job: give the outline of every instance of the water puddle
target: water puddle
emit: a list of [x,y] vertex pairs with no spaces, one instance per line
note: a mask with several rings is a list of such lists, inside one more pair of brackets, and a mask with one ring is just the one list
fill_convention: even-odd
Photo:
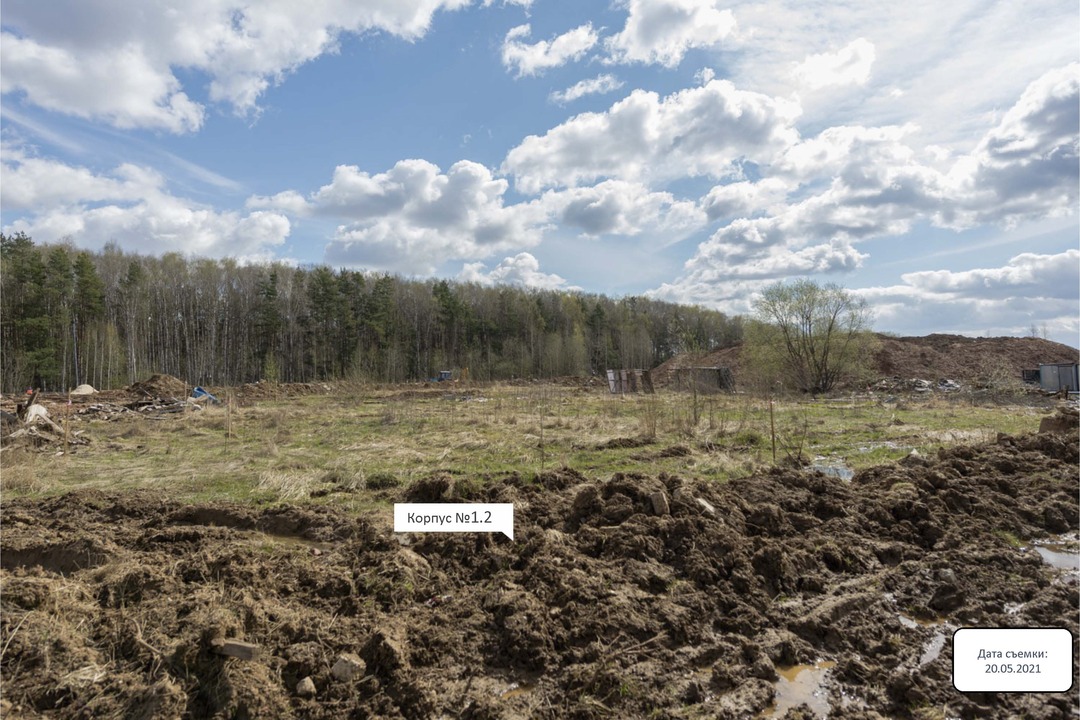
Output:
[[845,481],[851,480],[854,475],[854,471],[842,463],[836,462],[829,462],[827,458],[821,457],[817,457],[809,467],[810,470],[820,472],[825,475],[831,477],[835,477]]
[[908,616],[903,614],[899,614],[898,618],[902,626],[909,629],[916,629],[920,627],[935,627],[943,624],[948,621],[944,618],[939,617],[929,618],[917,618]]
[[776,669],[780,679],[776,682],[774,701],[757,717],[761,718],[782,717],[791,709],[805,702],[817,718],[828,718],[830,704],[824,684],[829,672],[837,663],[829,661],[821,661],[812,665],[778,666]]
[[938,630],[924,645],[922,653],[919,660],[918,666],[921,667],[930,663],[938,658],[945,645],[946,639],[946,632]]
[[1037,540],[1021,550],[1034,549],[1044,563],[1056,569],[1072,573],[1080,572],[1080,535],[1072,533],[1045,540]]
[[1033,547],[1040,556],[1045,564],[1058,569],[1072,572],[1076,572],[1080,571],[1080,553],[1063,545],[1053,544],[1046,544]]

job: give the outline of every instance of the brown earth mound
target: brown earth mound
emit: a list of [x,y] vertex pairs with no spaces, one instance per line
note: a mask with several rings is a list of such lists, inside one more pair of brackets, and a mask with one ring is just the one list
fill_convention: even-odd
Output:
[[934,334],[923,337],[879,337],[880,344],[876,357],[878,373],[884,377],[921,378],[935,380],[946,378],[966,383],[980,383],[1001,376],[1020,379],[1022,370],[1038,368],[1041,363],[1075,363],[1080,361],[1080,351],[1065,345],[1039,338],[1025,337],[972,338],[954,335]]
[[393,535],[382,514],[373,522],[322,508],[255,509],[226,503],[183,507],[151,494],[79,494],[4,503],[0,633],[3,716],[176,718],[296,717],[465,718],[753,718],[778,700],[779,672],[793,665],[830,661],[821,692],[787,714],[788,718],[1067,717],[1078,712],[1076,693],[958,693],[952,686],[951,632],[958,627],[1065,627],[1077,638],[1077,574],[1044,565],[1031,542],[1077,529],[1078,438],[1041,434],[943,452],[863,471],[850,482],[786,468],[724,484],[622,474],[597,482],[567,470],[526,478],[512,476],[483,485],[443,477],[438,488],[404,488],[401,496],[515,503],[516,541],[488,534]]
[[[1004,380],[1020,381],[1023,370],[1038,368],[1041,363],[1080,363],[1080,351],[1070,346],[1038,338],[1026,337],[973,338],[955,335],[937,334],[914,337],[895,337],[878,334],[879,345],[874,358],[876,375],[882,378],[925,379],[934,382],[946,378],[970,386],[980,386]],[[661,386],[670,386],[676,368],[693,367],[730,367],[738,383],[741,346],[718,349],[708,354],[684,354],[671,359],[651,370],[653,382]]]
[[155,398],[186,398],[190,390],[190,386],[182,380],[173,376],[165,374],[156,374],[145,380],[134,383],[126,390],[132,394],[142,397]]

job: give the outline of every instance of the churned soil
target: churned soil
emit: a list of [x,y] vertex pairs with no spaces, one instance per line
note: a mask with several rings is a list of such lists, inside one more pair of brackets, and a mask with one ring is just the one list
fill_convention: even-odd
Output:
[[[181,505],[148,493],[77,492],[54,498],[5,502],[2,508],[0,659],[3,717],[103,718],[698,718],[814,718],[1068,718],[1078,711],[1076,693],[958,693],[952,686],[951,632],[960,627],[1065,627],[1077,637],[1077,574],[1044,564],[1033,543],[1077,533],[1078,447],[1075,435],[1001,436],[996,443],[951,449],[865,470],[848,482],[805,470],[781,469],[721,484],[665,476],[623,475],[594,480],[568,470],[480,482],[439,475],[373,498],[421,502],[513,502],[516,540],[486,533],[394,535],[388,509],[358,518],[316,506]],[[776,705],[780,670],[826,661],[817,709],[810,704]]]

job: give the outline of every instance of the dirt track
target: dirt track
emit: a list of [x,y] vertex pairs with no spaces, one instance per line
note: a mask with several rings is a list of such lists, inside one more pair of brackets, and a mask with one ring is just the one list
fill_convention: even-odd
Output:
[[[567,471],[482,485],[436,477],[409,487],[393,500],[515,502],[516,542],[486,534],[393,536],[387,512],[368,521],[317,508],[279,507],[261,510],[229,505],[182,506],[147,495],[74,494],[41,501],[18,500],[4,503],[0,637],[4,717],[151,718],[191,717],[752,718],[769,711],[778,684],[777,668],[828,660],[822,696],[787,712],[787,717],[890,718],[1069,718],[1079,711],[1075,694],[959,694],[951,685],[951,631],[958,627],[1066,627],[1077,637],[1078,575],[1046,566],[1029,543],[1078,531],[1078,453],[1076,440],[1043,434],[872,468],[849,481],[784,469],[722,485],[691,483],[673,477],[621,476],[598,482]],[[215,654],[215,638],[254,642],[262,652],[254,661]],[[330,674],[340,652],[358,654],[366,667],[349,681]],[[670,514],[656,515],[650,496],[661,491],[670,500]],[[315,697],[298,696],[296,686],[306,676],[314,682]]]

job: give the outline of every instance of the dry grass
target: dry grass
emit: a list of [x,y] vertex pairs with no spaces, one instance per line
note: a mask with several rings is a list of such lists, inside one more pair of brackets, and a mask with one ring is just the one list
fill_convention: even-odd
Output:
[[[1040,415],[1036,409],[1017,407],[976,408],[965,402],[915,398],[888,405],[857,397],[823,401],[777,400],[771,425],[768,400],[746,396],[710,396],[663,392],[652,395],[613,396],[604,391],[547,385],[486,385],[481,387],[395,388],[358,387],[356,392],[273,400],[231,409],[223,406],[156,420],[133,414],[109,422],[72,420],[92,443],[61,459],[44,452],[5,450],[0,456],[0,488],[6,496],[47,494],[82,487],[117,489],[151,487],[187,500],[226,497],[243,501],[304,501],[317,489],[334,489],[323,502],[359,502],[368,477],[391,488],[437,472],[482,479],[511,472],[526,474],[566,465],[596,478],[617,472],[665,473],[719,480],[744,475],[772,462],[771,444],[775,426],[778,462],[788,455],[810,458],[820,454],[858,468],[901,457],[916,448],[928,453],[943,445],[992,440],[997,432],[1016,433],[1036,430]],[[608,445],[618,439],[646,440],[645,446]],[[662,449],[680,444],[690,449],[688,454],[664,454]]]
[[260,475],[255,488],[260,491],[272,494],[277,501],[292,502],[310,497],[311,491],[320,481],[318,475],[308,472],[263,471]]

